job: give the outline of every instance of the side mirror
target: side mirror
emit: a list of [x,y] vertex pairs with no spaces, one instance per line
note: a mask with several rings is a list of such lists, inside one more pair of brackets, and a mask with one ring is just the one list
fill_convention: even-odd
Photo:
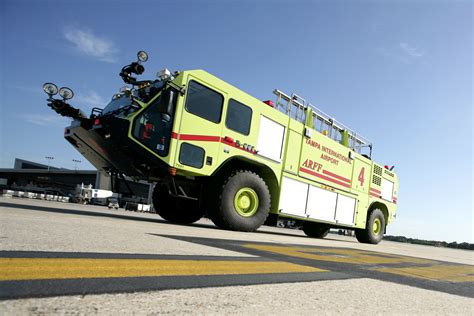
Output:
[[164,89],[161,96],[160,97],[160,102],[158,107],[158,111],[161,113],[165,113],[171,116],[174,114],[174,108],[175,98],[177,97],[177,93],[175,89],[171,88],[167,88],[169,89]]

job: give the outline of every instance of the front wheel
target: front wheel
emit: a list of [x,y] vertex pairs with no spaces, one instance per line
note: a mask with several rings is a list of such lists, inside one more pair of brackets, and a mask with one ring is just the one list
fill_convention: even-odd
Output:
[[157,213],[164,219],[170,222],[181,224],[190,224],[195,222],[202,218],[204,212],[199,208],[199,204],[197,200],[185,199],[172,196],[169,188],[167,184],[157,184],[154,189],[153,194],[153,203]]
[[368,218],[367,224],[365,229],[359,229],[355,230],[355,234],[358,241],[362,243],[377,244],[382,240],[385,228],[385,219],[383,214],[380,209],[375,209],[371,211],[371,212]]
[[270,209],[270,192],[264,180],[258,175],[250,171],[237,171],[227,178],[220,189],[218,200],[209,211],[209,217],[218,227],[231,230],[242,231],[254,231],[260,227],[265,221],[268,216]]

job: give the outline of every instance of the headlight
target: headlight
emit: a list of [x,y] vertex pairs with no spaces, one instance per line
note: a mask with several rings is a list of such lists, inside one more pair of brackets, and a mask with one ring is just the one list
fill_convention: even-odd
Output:
[[44,92],[50,96],[56,95],[58,93],[58,89],[56,85],[52,83],[45,83],[43,86],[43,88]]
[[141,62],[146,62],[148,59],[148,54],[144,51],[139,51],[137,54],[138,60]]
[[64,100],[68,100],[72,98],[73,98],[74,94],[72,90],[70,88],[66,87],[63,87],[59,89],[59,94]]

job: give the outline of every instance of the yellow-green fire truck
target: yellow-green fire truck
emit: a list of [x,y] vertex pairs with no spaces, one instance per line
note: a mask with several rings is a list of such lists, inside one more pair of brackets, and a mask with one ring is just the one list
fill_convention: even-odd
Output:
[[[203,70],[180,71],[172,73],[166,69],[159,72],[157,80],[136,80],[144,71],[143,64],[149,57],[141,50],[136,61],[122,68],[120,75],[129,86],[121,89],[104,109],[94,108],[89,117],[68,103],[74,93],[68,88],[58,88],[49,82],[42,87],[49,96],[48,105],[59,114],[73,118],[71,125],[65,129],[65,138],[100,171],[156,182],[153,194],[154,208],[161,217],[171,222],[189,224],[207,215],[219,228],[241,231],[256,231],[262,224],[275,225],[279,219],[288,219],[300,224],[307,236],[319,238],[326,236],[330,228],[354,230],[358,241],[366,243],[378,243],[382,238],[387,225],[395,218],[398,186],[397,175],[387,166],[383,167],[371,160],[372,146],[366,139],[316,108],[297,95],[275,90],[276,101],[261,101]],[[62,98],[53,98],[58,91]]]

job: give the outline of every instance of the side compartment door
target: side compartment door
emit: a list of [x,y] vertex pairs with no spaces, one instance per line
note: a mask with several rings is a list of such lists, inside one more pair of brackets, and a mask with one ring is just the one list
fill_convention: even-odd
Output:
[[352,188],[358,191],[363,193],[368,194],[368,191],[370,183],[371,165],[368,163],[358,158],[354,158],[354,164],[352,178]]
[[361,223],[365,223],[366,217],[366,212],[368,205],[369,200],[368,195],[369,188],[371,181],[371,164],[357,157],[354,160],[351,186],[352,184],[353,193],[356,193],[358,196],[356,202],[356,209],[358,210],[354,217],[354,221],[356,225]]
[[217,162],[224,115],[224,105],[226,97],[224,92],[196,78],[189,76],[187,83],[187,89],[182,114],[177,133],[174,137],[178,139],[176,162],[176,166],[182,169],[195,173],[207,175],[212,172],[214,166]]
[[283,176],[281,188],[279,208],[283,214],[286,214],[303,217],[307,217],[306,214],[306,209],[309,185],[303,182],[287,177]]
[[301,151],[302,135],[295,131],[289,128],[288,135],[286,157],[284,163],[284,170],[289,173],[298,174],[299,163],[300,155]]
[[338,194],[335,192],[311,185],[309,190],[307,208],[307,213],[310,218],[330,222],[335,222],[335,214],[337,203]]

